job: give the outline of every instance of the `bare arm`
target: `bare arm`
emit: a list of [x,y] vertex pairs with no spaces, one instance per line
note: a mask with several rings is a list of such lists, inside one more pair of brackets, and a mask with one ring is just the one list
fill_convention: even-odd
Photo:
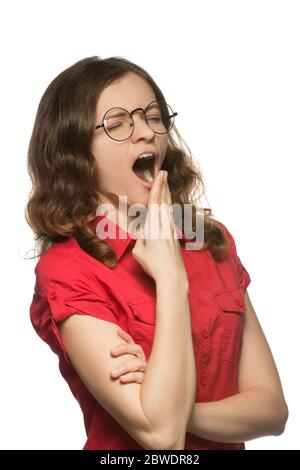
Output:
[[151,354],[147,366],[141,390],[141,401],[144,412],[153,429],[169,434],[177,449],[184,449],[186,430],[195,401],[196,383],[195,363],[191,330],[188,296],[188,288],[179,283],[174,285],[169,280],[157,284],[157,322]]
[[[153,345],[143,384],[132,383],[124,384],[112,380],[111,371],[123,362],[125,356],[112,358],[109,351],[120,343],[120,338],[117,333],[118,325],[86,315],[73,315],[59,324],[59,329],[70,360],[85,384],[96,399],[144,449],[183,449],[188,420],[195,401],[195,369],[191,335],[187,286],[179,280],[157,284],[157,322]],[[130,354],[126,354],[125,359],[130,358]]]
[[271,351],[250,300],[248,293],[245,290],[245,299],[246,311],[243,338],[243,345],[240,363],[239,376],[239,387],[240,393],[222,400],[208,403],[195,403],[187,431],[204,438],[218,442],[238,442],[249,440],[267,435],[278,435],[283,432],[288,416],[288,408],[285,401],[279,375]]

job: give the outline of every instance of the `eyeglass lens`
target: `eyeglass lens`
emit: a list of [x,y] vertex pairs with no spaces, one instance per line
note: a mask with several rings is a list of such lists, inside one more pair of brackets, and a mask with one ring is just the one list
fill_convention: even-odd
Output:
[[[133,119],[126,110],[119,108],[113,108],[106,113],[103,123],[106,131],[112,139],[119,140],[125,140],[131,136],[133,124]],[[147,122],[149,126],[155,133],[162,134],[169,132],[173,125],[174,121],[174,117],[170,117],[173,113],[172,109],[166,103],[161,106],[155,101],[147,108],[146,115]]]

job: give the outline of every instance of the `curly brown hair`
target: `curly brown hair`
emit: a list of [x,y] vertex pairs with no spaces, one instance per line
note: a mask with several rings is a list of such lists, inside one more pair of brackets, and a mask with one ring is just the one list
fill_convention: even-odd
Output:
[[[32,185],[24,216],[35,235],[35,257],[39,257],[55,243],[71,237],[75,238],[83,250],[110,268],[114,268],[117,263],[117,257],[112,247],[98,237],[94,228],[90,222],[94,219],[100,200],[99,175],[95,158],[90,149],[95,123],[96,104],[101,93],[108,85],[132,71],[146,80],[153,90],[157,101],[165,103],[163,94],[151,76],[140,66],[122,57],[113,57],[102,59],[97,56],[82,59],[63,71],[49,84],[39,103],[28,150],[28,170]],[[204,193],[205,188],[200,169],[193,159],[189,148],[174,125],[172,131],[168,135],[168,147],[161,170],[168,170],[168,181],[173,203],[182,205],[182,214],[184,204],[192,204],[192,231],[196,230],[196,217],[199,212],[195,203]],[[204,248],[208,249],[216,261],[222,260],[229,243],[222,226],[213,218],[211,209],[204,209]],[[193,196],[203,189],[199,197]]]

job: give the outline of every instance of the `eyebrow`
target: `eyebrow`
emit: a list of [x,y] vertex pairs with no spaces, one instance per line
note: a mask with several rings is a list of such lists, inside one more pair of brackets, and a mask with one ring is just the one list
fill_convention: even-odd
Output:
[[110,117],[119,117],[125,115],[125,114],[124,110],[122,113],[122,111],[120,112],[116,112],[111,114]]
[[[117,112],[113,113],[110,117],[116,118],[114,117],[120,117],[124,115],[125,114],[124,111],[120,111],[122,112]],[[159,107],[158,103],[153,103],[150,107],[149,109],[156,108],[160,109],[159,108]],[[146,109],[151,102],[149,102],[147,106],[143,109]],[[105,114],[106,113],[104,113],[103,118]],[[112,109],[114,108],[109,108]]]

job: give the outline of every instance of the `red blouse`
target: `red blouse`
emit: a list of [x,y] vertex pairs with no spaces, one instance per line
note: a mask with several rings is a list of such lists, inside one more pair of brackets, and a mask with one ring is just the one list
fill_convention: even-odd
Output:
[[[36,332],[58,356],[60,371],[82,409],[87,439],[82,450],[97,449],[143,449],[98,402],[86,387],[71,363],[59,333],[58,323],[74,313],[89,315],[115,323],[132,336],[135,342],[141,345],[148,361],[154,336],[155,326],[156,292],[154,280],[145,273],[131,252],[136,239],[106,218],[107,224],[115,228],[117,235],[122,234],[124,238],[109,238],[105,240],[116,250],[118,264],[114,269],[110,269],[81,249],[75,238],[55,243],[40,258],[35,268],[36,282],[30,310],[30,319]],[[244,291],[252,279],[238,257],[234,240],[227,228],[218,221],[230,241],[231,249],[227,259],[217,263],[207,249],[189,250],[182,244],[182,255],[189,281],[189,297],[192,333],[197,374],[196,402],[207,402],[216,401],[238,393],[237,383],[245,309]],[[186,436],[185,449],[235,449],[240,450],[245,449],[245,443],[220,443],[203,439],[187,432]],[[91,222],[95,225],[106,216],[101,214]]]

